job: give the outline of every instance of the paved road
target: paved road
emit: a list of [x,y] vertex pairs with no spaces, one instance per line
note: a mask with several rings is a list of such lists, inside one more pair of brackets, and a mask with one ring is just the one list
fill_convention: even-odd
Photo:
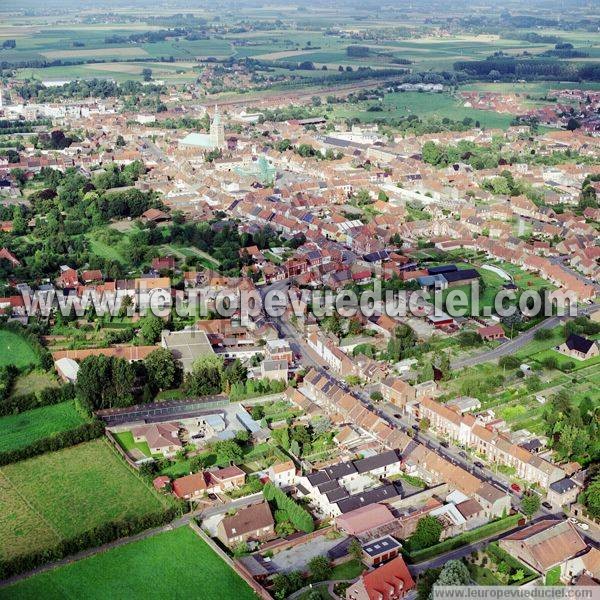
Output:
[[[554,328],[569,317],[550,317],[514,338],[505,342],[496,348],[479,354],[454,361],[450,364],[452,369],[458,369],[488,362],[516,352],[528,343],[533,340],[536,332],[542,329]],[[578,312],[579,316],[589,314],[600,308],[600,304],[591,304],[580,308]]]
[[[512,529],[498,534],[491,535],[477,542],[463,546],[422,562],[413,565],[409,565],[409,569],[414,576],[419,574],[430,568],[442,567],[447,561],[460,559],[468,555],[472,552],[480,549],[495,541],[507,536],[520,529],[520,527],[516,527]],[[530,523],[534,523],[545,518],[545,515],[532,520]]]

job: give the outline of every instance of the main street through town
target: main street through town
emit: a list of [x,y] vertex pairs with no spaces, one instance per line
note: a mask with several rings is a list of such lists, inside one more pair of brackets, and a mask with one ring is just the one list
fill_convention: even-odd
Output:
[[[388,403],[378,403],[374,405],[367,390],[359,386],[354,386],[351,391],[365,405],[373,410],[392,427],[400,429],[447,460],[479,478],[510,494],[513,508],[518,511],[521,506],[520,495],[510,489],[510,480],[492,467],[478,467],[464,450],[453,444],[442,445],[439,439],[431,433],[419,429],[418,423],[407,415],[400,413],[398,407]],[[347,383],[336,377],[329,369],[327,364],[308,344],[300,332],[285,319],[271,317],[272,324],[277,328],[279,335],[287,339],[299,363],[306,368],[313,368],[324,371],[342,387],[348,389]],[[289,279],[259,289],[263,299],[268,291],[276,289],[285,292],[289,287]],[[533,519],[545,517],[566,518],[562,511],[549,510],[542,506]],[[508,344],[524,337],[524,341],[517,348],[533,338],[536,329],[533,328],[507,343]],[[550,323],[546,326],[553,327],[564,318],[554,317],[545,321],[541,325]],[[579,314],[588,314],[600,306],[595,304],[585,307]],[[600,537],[593,532],[589,532],[585,535],[596,542],[600,542]],[[516,348],[510,347],[506,354],[514,352]],[[494,355],[487,360],[494,360]],[[485,352],[486,357],[491,353]]]

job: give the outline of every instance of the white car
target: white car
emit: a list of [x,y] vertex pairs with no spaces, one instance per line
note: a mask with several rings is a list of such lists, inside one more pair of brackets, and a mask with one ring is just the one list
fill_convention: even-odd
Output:
[[588,531],[590,528],[588,524],[586,523],[581,522],[576,525],[583,531]]
[[570,523],[577,524],[579,521],[574,517],[569,517],[568,520]]

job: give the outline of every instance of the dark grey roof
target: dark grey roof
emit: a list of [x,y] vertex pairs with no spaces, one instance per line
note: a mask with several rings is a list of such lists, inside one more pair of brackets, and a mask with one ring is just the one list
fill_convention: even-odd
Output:
[[354,474],[358,471],[351,461],[347,461],[349,462],[340,463],[326,468],[325,471],[331,479],[338,479],[350,475]]
[[343,499],[348,497],[348,492],[342,487],[338,487],[331,491],[325,494],[325,495],[330,503],[334,503],[338,502]]
[[363,551],[371,557],[375,557],[392,550],[400,548],[400,543],[392,537],[390,535],[374,540],[362,546]]
[[364,473],[386,466],[391,465],[400,461],[400,458],[396,450],[390,450],[380,454],[362,459],[354,461],[354,464],[358,473]]
[[319,484],[316,486],[318,489],[320,493],[326,493],[333,490],[338,488],[339,486],[337,480],[333,479],[334,480],[329,480]]
[[430,275],[441,274],[445,274],[450,272],[454,272],[458,270],[457,266],[453,264],[444,265],[429,267],[428,271]]
[[388,484],[374,489],[353,495],[339,501],[337,505],[342,514],[346,513],[364,506],[368,506],[375,503],[382,502],[396,498],[401,495],[402,488],[393,484]]
[[594,341],[573,333],[569,335],[566,341],[567,347],[571,350],[575,350],[582,353],[587,354],[587,353],[593,345]]
[[561,494],[572,489],[576,486],[575,482],[569,478],[564,478],[564,479],[554,482],[549,486],[555,493]]
[[317,486],[330,480],[328,474],[324,471],[318,471],[308,475],[307,478],[312,486]]
[[463,269],[455,271],[447,272],[441,274],[448,283],[454,282],[472,279],[479,278],[481,277],[477,270],[473,269]]

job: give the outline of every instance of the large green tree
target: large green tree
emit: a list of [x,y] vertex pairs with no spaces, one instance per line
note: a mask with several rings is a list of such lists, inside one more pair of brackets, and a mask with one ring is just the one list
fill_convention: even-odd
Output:
[[150,353],[144,361],[147,372],[148,381],[155,390],[169,389],[175,386],[177,381],[180,370],[180,365],[173,355],[172,350],[158,348]]
[[218,394],[223,390],[223,362],[221,358],[215,355],[207,355],[197,359],[193,366],[192,371],[186,375],[184,386],[188,394],[199,396]]

